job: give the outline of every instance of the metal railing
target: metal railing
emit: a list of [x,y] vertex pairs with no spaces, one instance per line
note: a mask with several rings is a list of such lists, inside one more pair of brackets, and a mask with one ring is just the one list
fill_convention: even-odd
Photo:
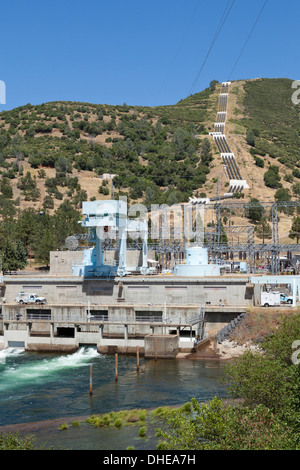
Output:
[[22,315],[18,312],[12,314],[6,315],[1,314],[0,317],[1,320],[15,321],[16,320],[21,322],[33,320],[34,321],[52,321],[57,323],[64,322],[72,322],[76,323],[79,322],[83,323],[98,322],[123,323],[123,324],[132,323],[153,323],[191,325],[199,324],[204,322],[205,315],[205,311],[204,307],[200,307],[200,312],[184,321],[180,318],[172,321],[171,317],[160,315],[136,315],[131,318],[114,316],[102,315],[98,314],[94,315],[90,314],[84,318],[79,315],[55,315],[55,317],[49,313],[44,314],[40,313],[27,313]]
[[188,323],[192,325],[202,323],[205,321],[205,307],[202,307],[201,305],[198,315],[193,316],[188,318]]
[[108,315],[93,315],[91,313],[89,317],[88,317],[90,321],[108,321]]
[[135,319],[135,321],[140,322],[149,322],[147,323],[154,322],[163,322],[163,320],[162,316],[136,316]]
[[[25,316],[27,320],[51,320],[51,313],[47,314],[33,313],[27,313]],[[18,319],[23,318],[20,316],[19,318],[15,318]],[[17,313],[16,316],[17,317],[18,317]]]

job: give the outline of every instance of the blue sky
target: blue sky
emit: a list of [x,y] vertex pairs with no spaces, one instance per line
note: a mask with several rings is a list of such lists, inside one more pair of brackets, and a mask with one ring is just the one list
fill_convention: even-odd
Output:
[[263,5],[265,0],[236,0],[196,83],[195,81],[210,47],[228,0],[151,0],[117,0],[108,2],[100,0],[67,0],[57,1],[17,0],[13,2],[3,2],[1,8],[1,55],[0,78],[6,85],[6,104],[0,104],[0,111],[31,103],[36,104],[57,100],[89,102],[103,104],[121,104],[149,106],[174,104],[181,99],[206,88],[213,79],[220,81],[261,77],[300,79],[299,66],[299,34],[300,0],[269,0],[231,77],[232,69]]

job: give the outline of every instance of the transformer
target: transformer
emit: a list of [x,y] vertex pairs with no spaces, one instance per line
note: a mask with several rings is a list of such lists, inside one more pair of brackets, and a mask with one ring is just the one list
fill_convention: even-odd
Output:
[[220,276],[220,265],[212,263],[210,264],[208,260],[208,249],[204,247],[187,247],[186,250],[186,255],[185,264],[176,264],[174,268],[174,276],[187,276],[189,277],[194,276],[198,277],[213,276]]

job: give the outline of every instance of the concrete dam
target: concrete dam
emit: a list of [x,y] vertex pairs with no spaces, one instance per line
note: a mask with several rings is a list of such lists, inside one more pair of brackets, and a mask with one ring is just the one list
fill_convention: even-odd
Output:
[[[226,273],[222,264],[209,258],[207,248],[200,242],[185,245],[181,256],[177,258],[172,269],[159,270],[157,266],[159,255],[149,250],[148,243],[147,221],[133,220],[126,218],[126,208],[118,201],[94,201],[83,204],[84,220],[79,222],[85,227],[91,244],[80,250],[55,251],[50,253],[50,271],[46,273],[28,272],[5,275],[1,278],[0,348],[19,345],[30,351],[74,351],[83,345],[95,345],[99,352],[110,354],[118,352],[128,354],[138,350],[147,357],[176,357],[177,353],[195,351],[210,338],[214,338],[221,329],[253,305],[259,305],[262,287],[289,283],[292,289],[293,303],[295,307],[299,293],[299,276],[257,276],[247,272],[235,274]],[[135,231],[139,232],[140,250],[128,250],[127,239]],[[113,230],[117,236],[112,249],[105,251],[104,247],[105,235]],[[37,301],[30,301],[34,294]]]

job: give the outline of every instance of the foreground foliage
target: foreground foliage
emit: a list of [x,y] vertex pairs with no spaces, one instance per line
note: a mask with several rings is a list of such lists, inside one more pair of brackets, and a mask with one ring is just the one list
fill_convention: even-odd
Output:
[[[124,410],[117,413],[111,412],[100,416],[94,415],[85,421],[95,427],[107,427],[119,429],[123,427],[136,425],[139,429],[139,437],[144,438],[147,434],[147,420],[159,420],[161,427],[157,432],[159,450],[300,450],[300,381],[299,354],[296,348],[300,351],[300,314],[283,318],[274,332],[268,335],[262,343],[260,353],[247,352],[226,367],[226,378],[232,398],[241,398],[239,405],[232,405],[216,397],[208,403],[201,404],[194,398],[180,408],[161,407],[151,411],[143,410]],[[34,448],[30,435],[20,440],[18,434],[0,435],[0,450],[30,450]],[[64,425],[59,429],[67,430],[68,426]],[[74,421],[73,426],[80,424]]]
[[259,405],[253,409],[246,407],[236,407],[228,406],[221,400],[215,398],[207,404],[199,404],[196,399],[192,399],[193,409],[191,415],[178,410],[166,419],[170,430],[166,431],[161,429],[157,430],[157,435],[160,439],[159,450],[278,450],[296,449],[297,445],[294,435],[286,424],[281,421],[265,406]]
[[226,368],[226,379],[232,398],[243,398],[243,405],[235,406],[226,406],[225,402],[216,398],[206,404],[199,404],[196,399],[192,400],[193,408],[191,413],[177,411],[166,419],[168,429],[159,429],[160,449],[203,450],[291,450],[300,449],[300,369],[295,357],[294,347],[300,336],[300,315],[295,316],[284,319],[276,331],[268,336],[261,344],[262,349],[261,353],[246,352]]
[[34,442],[33,438],[30,436],[26,436],[22,438],[21,439],[19,435],[16,431],[16,433],[6,433],[0,434],[0,450],[33,450],[35,449]]

